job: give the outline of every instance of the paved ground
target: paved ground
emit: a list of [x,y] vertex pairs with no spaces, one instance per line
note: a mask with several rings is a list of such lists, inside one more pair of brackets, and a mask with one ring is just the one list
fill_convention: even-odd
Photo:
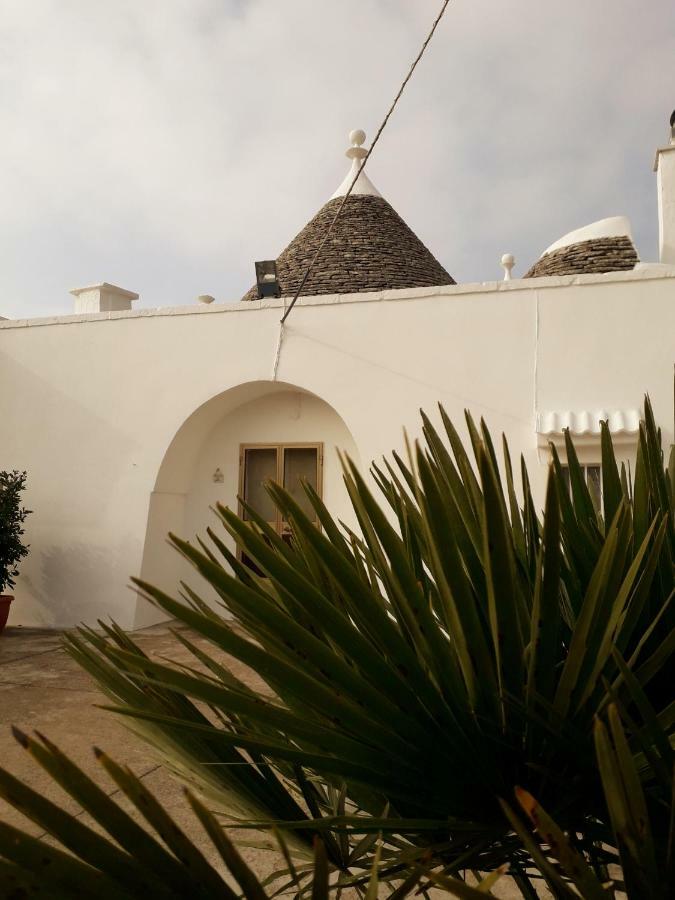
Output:
[[[99,691],[90,676],[80,668],[62,648],[62,638],[58,632],[9,627],[0,635],[0,765],[64,808],[82,814],[82,822],[93,823],[31,758],[11,735],[11,724],[28,733],[38,730],[55,743],[112,795],[118,795],[115,786],[95,760],[92,750],[94,744],[104,750],[118,762],[129,766],[158,798],[173,817],[207,852],[210,848],[208,841],[198,841],[201,831],[185,801],[181,789],[156,759],[152,750],[130,732],[114,714],[97,708],[98,703],[110,702]],[[194,659],[173,637],[167,624],[135,633],[134,638],[145,651],[153,656],[169,655],[176,660],[194,663]],[[0,818],[33,835],[41,834],[41,829],[0,799]],[[277,860],[273,854],[249,850],[245,854],[260,876],[271,872]],[[207,643],[191,633],[191,641],[203,646]]]
[[[81,815],[84,823],[91,825],[91,820],[53,782],[13,738],[9,727],[14,724],[27,733],[39,730],[55,743],[112,795],[118,795],[114,785],[94,759],[91,747],[98,746],[119,762],[129,766],[158,798],[180,826],[211,856],[209,842],[198,840],[201,832],[184,800],[181,789],[158,762],[149,748],[126,729],[114,714],[97,708],[98,704],[106,701],[91,678],[64,652],[60,633],[8,627],[0,637],[0,765],[63,807]],[[194,658],[174,639],[168,624],[133,633],[135,641],[151,656],[168,656],[176,661],[194,663]],[[260,878],[276,868],[281,860],[275,854],[247,849],[244,854]],[[40,829],[0,799],[0,818],[34,835],[41,834]],[[502,881],[494,893],[507,900],[521,896]],[[245,669],[237,661],[228,659],[235,674],[250,681]],[[191,633],[190,639],[198,645],[206,647],[208,642]],[[120,804],[129,810],[129,803]]]

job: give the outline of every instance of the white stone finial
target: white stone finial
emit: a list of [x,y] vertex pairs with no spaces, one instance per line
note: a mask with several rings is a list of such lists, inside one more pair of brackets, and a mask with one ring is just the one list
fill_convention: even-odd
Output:
[[512,279],[511,273],[513,268],[515,264],[515,258],[513,254],[509,253],[505,253],[501,258],[501,265],[504,270],[504,282]]
[[366,139],[366,135],[364,131],[360,129],[350,131],[349,140],[352,146],[348,148],[345,154],[348,158],[357,159],[364,159],[368,152],[362,146]]
[[[354,129],[349,134],[349,140],[351,145],[346,151],[345,155],[352,160],[352,168],[340,186],[330,199],[332,200],[345,195],[353,181],[359,172],[363,160],[367,155],[368,151],[362,146],[366,140],[366,133],[361,129]],[[367,195],[379,197],[381,196],[366,174],[361,172],[352,190],[352,195]]]

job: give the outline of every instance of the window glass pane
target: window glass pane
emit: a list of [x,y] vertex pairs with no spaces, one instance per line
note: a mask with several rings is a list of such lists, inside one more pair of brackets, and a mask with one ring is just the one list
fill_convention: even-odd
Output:
[[[258,449],[245,449],[244,454],[244,499],[268,522],[276,522],[276,511],[273,501],[263,486],[267,480],[276,480],[277,474],[277,448],[260,448]],[[247,518],[246,512],[243,518]]]
[[596,509],[600,509],[601,497],[601,467],[594,465],[586,467],[586,479],[590,494]]
[[285,488],[310,519],[315,520],[315,513],[302,487],[303,480],[317,490],[317,470],[318,452],[316,447],[298,447],[284,449],[284,468],[283,479]]

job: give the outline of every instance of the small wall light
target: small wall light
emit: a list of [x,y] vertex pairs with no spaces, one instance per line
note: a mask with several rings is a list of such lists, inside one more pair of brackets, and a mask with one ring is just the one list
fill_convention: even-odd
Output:
[[258,295],[259,298],[276,297],[280,297],[280,287],[277,276],[277,268],[275,259],[265,261],[256,261],[255,266]]
[[224,483],[224,475],[220,468],[216,468],[215,472],[214,472],[212,477],[213,483]]

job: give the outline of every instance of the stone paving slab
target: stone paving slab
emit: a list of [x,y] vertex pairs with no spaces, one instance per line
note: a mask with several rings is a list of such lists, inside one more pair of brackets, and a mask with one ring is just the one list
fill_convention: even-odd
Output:
[[38,629],[15,627],[7,627],[3,632],[0,641],[0,665],[10,661],[36,657],[43,653],[48,653],[60,647],[62,639],[60,632],[51,630],[47,631]]
[[[10,733],[13,724],[26,733],[41,731],[109,792],[115,788],[93,756],[93,744],[106,748],[119,762],[129,765],[140,776],[158,766],[151,751],[111,714],[98,709],[96,705],[106,700],[90,677],[63,651],[61,634],[53,632],[36,632],[31,629],[9,628],[0,636],[0,759],[3,767],[41,793],[72,812],[78,808],[31,758]],[[0,818],[32,834],[40,833],[40,829],[0,799]]]

